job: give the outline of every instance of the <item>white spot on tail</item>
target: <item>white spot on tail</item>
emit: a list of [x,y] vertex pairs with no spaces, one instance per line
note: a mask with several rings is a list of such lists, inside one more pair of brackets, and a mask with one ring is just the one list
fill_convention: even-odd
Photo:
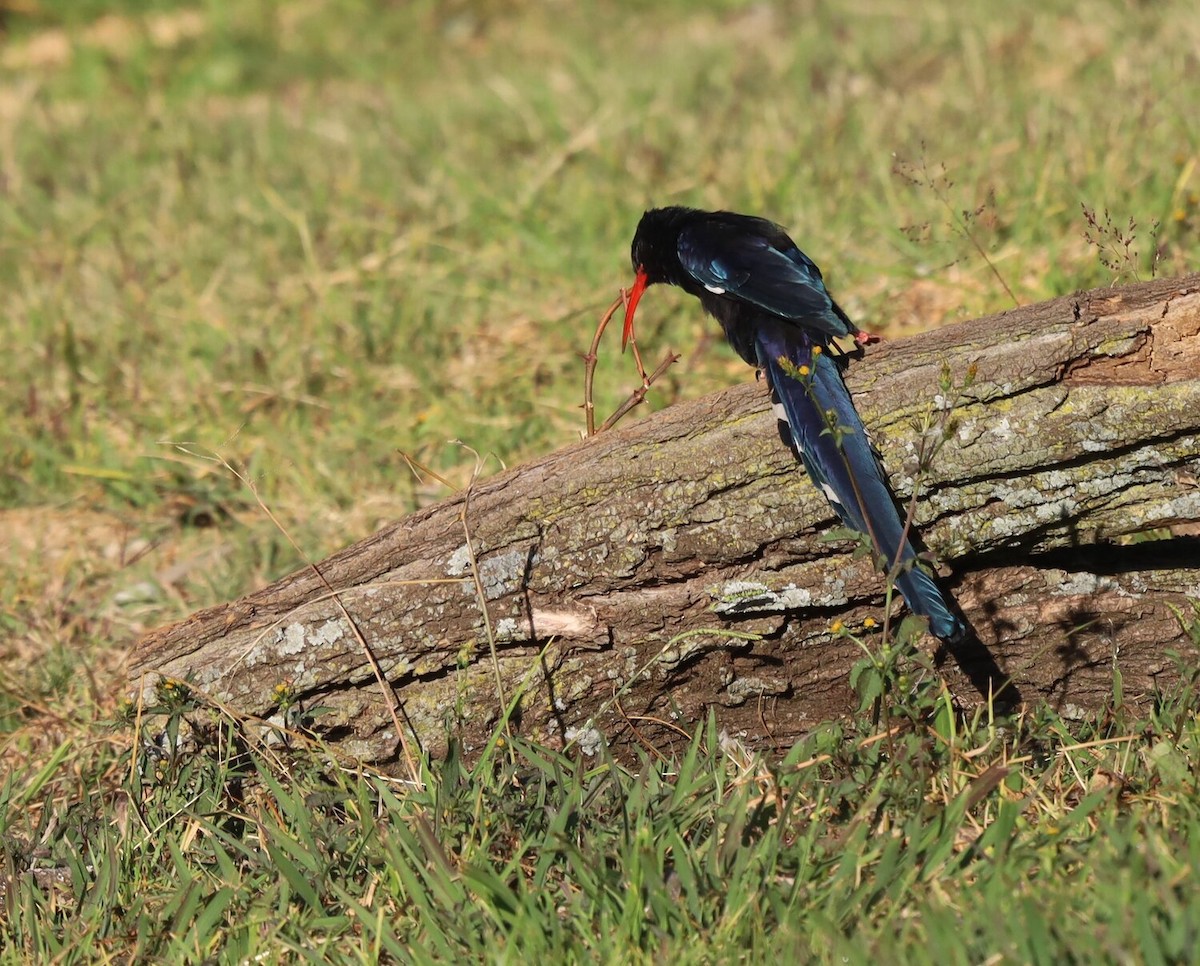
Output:
[[778,402],[774,402],[772,405],[772,411],[778,420],[786,424],[789,422],[784,406]]
[[828,483],[822,483],[821,488],[828,500],[836,507],[841,507],[841,502],[834,490]]
[[714,294],[725,294],[726,290],[723,288],[706,284],[704,287],[710,292]]

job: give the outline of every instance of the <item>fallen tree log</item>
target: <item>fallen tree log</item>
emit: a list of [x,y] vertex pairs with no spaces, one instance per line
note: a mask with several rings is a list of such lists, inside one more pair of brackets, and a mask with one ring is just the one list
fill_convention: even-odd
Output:
[[[444,751],[449,724],[469,751],[483,746],[507,700],[519,696],[513,728],[546,741],[604,733],[612,742],[667,741],[715,707],[723,728],[756,746],[785,746],[818,722],[854,708],[847,671],[862,654],[854,643],[830,634],[833,619],[858,628],[868,616],[881,619],[883,580],[849,542],[820,539],[837,521],[777,435],[764,387],[748,383],[656,414],[475,484],[470,491],[423,509],[318,564],[245,597],[148,634],[132,655],[131,684],[147,690],[162,676],[177,677],[239,712],[266,717],[276,712],[276,687],[284,682],[295,701],[323,707],[314,729],[349,754],[378,763],[396,759],[400,746],[393,714],[362,641],[369,645],[411,736],[434,755]],[[1200,622],[1200,274],[1061,298],[876,347],[851,366],[848,380],[902,502],[919,486],[916,523],[978,636],[942,664],[951,689],[967,702],[1010,680],[1008,696],[1069,709],[1096,707],[1111,694],[1113,666],[1121,668],[1126,701],[1144,700],[1176,670],[1169,651],[1196,658]],[[914,482],[917,422],[947,405],[939,386],[944,366],[958,386],[971,366],[978,374],[955,409],[950,436],[929,471]]]

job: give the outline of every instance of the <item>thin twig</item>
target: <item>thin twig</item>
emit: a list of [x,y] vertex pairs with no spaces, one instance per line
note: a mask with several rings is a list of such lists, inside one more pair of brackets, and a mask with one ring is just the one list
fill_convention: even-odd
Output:
[[595,434],[594,415],[594,405],[592,393],[595,368],[598,360],[598,349],[603,333],[617,309],[627,304],[627,295],[626,290],[622,288],[618,296],[602,317],[595,332],[588,355],[584,356],[585,368],[584,405],[586,417],[587,433],[589,437]]
[[[654,382],[664,374],[668,368],[682,357],[678,354],[669,351],[657,368],[648,376],[642,371],[643,383],[638,389],[634,390],[612,415],[607,418],[600,428],[599,433],[611,428],[627,413],[645,400],[648,391]],[[642,364],[638,358],[639,369]]]
[[595,333],[588,353],[583,358],[585,363],[584,406],[588,438],[611,427],[625,415],[644,400],[653,383],[663,375],[681,356],[670,352],[652,373],[647,374],[634,336],[629,343],[642,385],[633,391],[611,416],[597,429],[595,425],[595,408],[593,398],[594,373],[598,359],[599,344],[608,325],[617,310],[627,304],[628,292],[621,288],[619,296],[602,316]]
[[645,368],[637,344],[636,333],[631,330],[628,345],[631,351],[640,377],[642,381],[642,389],[648,389],[650,385],[650,380],[647,376]]

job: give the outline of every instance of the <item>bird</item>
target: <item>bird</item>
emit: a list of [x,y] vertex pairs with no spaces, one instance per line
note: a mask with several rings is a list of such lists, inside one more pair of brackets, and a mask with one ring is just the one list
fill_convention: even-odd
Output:
[[926,617],[931,634],[951,644],[965,636],[966,626],[953,602],[919,563],[879,461],[843,379],[846,357],[833,340],[849,338],[862,345],[876,339],[856,326],[827,290],[820,270],[780,225],[764,218],[731,212],[675,206],[646,210],[638,225],[630,248],[635,280],[628,294],[622,341],[623,350],[633,335],[636,309],[647,287],[658,284],[673,285],[698,298],[704,310],[721,324],[730,347],[765,376],[781,432],[845,525],[868,538],[885,573],[897,566],[895,582],[913,613]]

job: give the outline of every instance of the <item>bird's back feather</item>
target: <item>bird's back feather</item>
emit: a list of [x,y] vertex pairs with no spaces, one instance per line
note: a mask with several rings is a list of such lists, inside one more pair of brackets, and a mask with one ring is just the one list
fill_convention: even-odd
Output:
[[679,260],[685,271],[709,293],[735,298],[778,317],[807,327],[830,337],[850,336],[859,332],[828,294],[820,270],[777,225],[762,219],[729,215],[719,219],[690,222],[680,231],[677,246]]

